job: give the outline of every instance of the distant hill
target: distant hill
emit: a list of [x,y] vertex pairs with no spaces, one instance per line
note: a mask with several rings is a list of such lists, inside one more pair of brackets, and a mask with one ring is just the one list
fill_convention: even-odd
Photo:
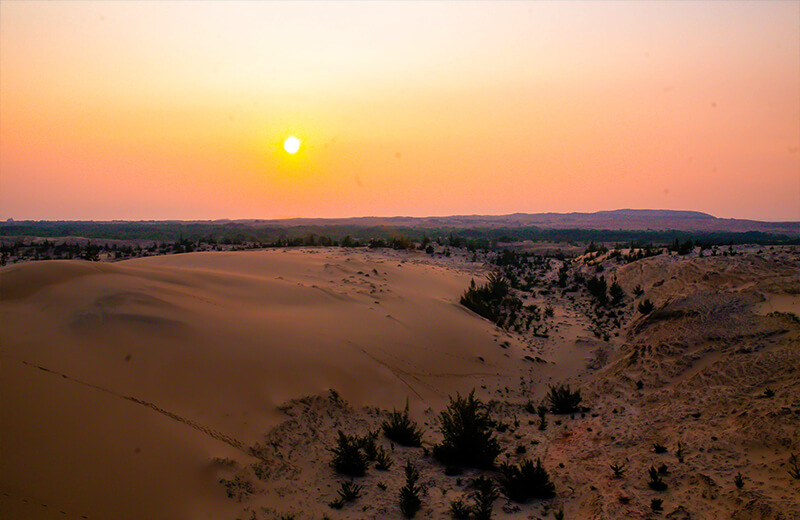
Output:
[[440,237],[454,234],[463,238],[488,243],[501,240],[590,241],[628,242],[633,241],[661,243],[690,239],[713,243],[769,243],[773,244],[800,243],[800,222],[765,222],[750,220],[718,218],[702,212],[690,211],[622,209],[590,213],[553,213],[494,215],[471,215],[416,217],[362,217],[329,219],[319,218],[177,221],[10,221],[0,224],[0,246],[13,243],[20,237],[37,238],[58,237],[71,243],[78,239],[99,239],[133,241],[193,241],[209,237],[228,243],[275,243],[279,240],[297,245],[317,243],[314,237],[327,237],[332,240],[341,240],[348,236],[367,242],[372,238],[390,240],[403,236],[419,241],[425,236]]
[[738,219],[722,219],[706,213],[690,211],[639,209],[621,209],[590,213],[538,213],[534,214],[518,213],[506,215],[468,215],[433,217],[360,217],[337,219],[312,219],[306,218],[275,220],[240,220],[235,222],[279,227],[336,225],[357,226],[384,226],[418,228],[503,228],[536,227],[542,229],[590,229],[605,230],[662,231],[671,230],[693,232],[731,232],[735,233],[754,232],[800,236],[800,222],[768,222]]

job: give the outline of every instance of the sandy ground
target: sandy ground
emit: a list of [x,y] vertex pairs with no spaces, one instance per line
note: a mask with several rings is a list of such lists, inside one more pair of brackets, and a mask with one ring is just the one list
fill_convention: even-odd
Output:
[[[493,417],[509,426],[497,434],[504,449],[500,461],[540,456],[556,482],[555,500],[518,505],[501,497],[495,504],[495,518],[546,518],[562,507],[566,518],[800,519],[800,482],[788,476],[788,456],[800,451],[800,324],[790,313],[800,314],[800,259],[797,252],[780,250],[721,257],[653,257],[622,266],[606,259],[606,278],[616,277],[629,296],[638,284],[645,295],[626,299],[619,328],[606,340],[592,334],[591,304],[585,291],[566,296],[556,291],[535,296],[535,303],[555,309],[547,337],[508,334],[457,304],[471,277],[480,278],[487,269],[463,256],[433,259],[420,253],[335,249],[296,249],[226,253],[202,253],[145,258],[110,264],[48,260],[0,269],[0,322],[2,329],[0,400],[0,513],[8,519],[86,518],[91,519],[269,519],[292,513],[298,518],[400,518],[396,500],[406,457],[417,462],[425,489],[421,518],[445,518],[449,501],[468,492],[464,486],[475,471],[451,477],[420,448],[401,448],[379,438],[396,462],[389,472],[371,471],[361,480],[363,497],[339,512],[327,507],[342,480],[329,465],[337,428],[360,434],[377,429],[389,409],[410,403],[412,415],[423,425],[426,448],[440,440],[435,421],[451,394],[472,390],[492,406]],[[590,411],[582,417],[551,417],[548,429],[540,432],[536,416],[524,411],[528,401],[539,402],[552,382],[568,382],[581,389]],[[667,463],[667,492],[654,492],[646,486],[647,467]],[[220,478],[251,481],[254,493],[239,500],[228,498]],[[645,317],[635,310],[642,298],[653,300],[657,310]],[[610,463],[628,461],[622,479],[611,478]],[[650,499],[663,498],[664,513],[651,512]],[[742,490],[732,484],[737,471],[747,477]],[[655,441],[669,447],[666,455],[651,452]],[[683,463],[674,455],[678,441],[683,445]],[[767,386],[776,392],[772,398],[762,396]],[[591,268],[576,262],[574,270]]]

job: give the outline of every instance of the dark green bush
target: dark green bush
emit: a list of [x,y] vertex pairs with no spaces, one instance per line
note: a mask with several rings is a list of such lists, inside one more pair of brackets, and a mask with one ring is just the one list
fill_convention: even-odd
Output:
[[468,467],[489,468],[493,465],[495,459],[501,450],[498,441],[492,434],[494,422],[490,419],[485,405],[478,399],[474,397],[474,390],[466,397],[461,397],[458,393],[455,398],[450,397],[450,403],[447,409],[441,412],[440,419],[440,429],[444,438],[442,443],[434,446],[433,453],[438,460],[448,465],[452,465]]
[[485,476],[481,476],[472,480],[471,486],[474,490],[470,495],[473,501],[472,512],[476,520],[490,520],[494,501],[499,497],[499,493],[493,481]]
[[549,475],[538,458],[535,465],[531,460],[526,459],[521,462],[519,466],[506,463],[501,464],[499,468],[501,473],[500,482],[504,489],[506,494],[511,500],[524,503],[531,499],[545,499],[552,498],[555,494],[555,487],[550,479]]
[[409,407],[407,402],[403,413],[394,410],[388,420],[383,422],[382,429],[386,437],[399,444],[405,446],[417,447],[421,446],[421,439],[422,433],[418,426],[409,416]]
[[659,443],[654,443],[653,445],[653,449],[656,454],[662,454],[667,453],[667,448],[663,445]]
[[796,454],[792,453],[789,460],[790,469],[788,471],[791,477],[795,479],[800,479],[800,463]]
[[472,512],[472,507],[468,505],[461,499],[455,499],[450,504],[449,512],[452,517],[458,520],[468,520]]
[[649,299],[645,299],[639,303],[637,307],[639,312],[644,315],[651,313],[654,309],[654,304]]
[[399,504],[402,514],[407,518],[413,518],[421,507],[421,502],[420,495],[422,488],[416,484],[420,476],[418,471],[408,460],[405,467],[406,483],[400,490]]
[[615,463],[610,465],[611,470],[612,468],[614,478],[618,478],[617,479],[621,478],[626,470],[626,464],[624,463],[619,464]]
[[657,512],[662,510],[663,506],[663,500],[661,499],[655,498],[651,500],[651,507],[652,511]]
[[359,498],[362,486],[358,485],[351,481],[343,482],[338,492],[339,497],[328,504],[332,509],[341,509],[347,503],[352,502]]
[[367,469],[368,461],[365,455],[362,451],[362,447],[364,443],[363,439],[354,435],[347,435],[339,429],[338,433],[337,446],[331,449],[334,455],[332,462],[335,469],[340,473],[348,476],[355,477],[363,476]]
[[648,484],[650,488],[656,491],[663,491],[667,489],[667,484],[662,480],[660,475],[657,469],[651,466],[649,470],[649,479]]
[[560,385],[550,385],[547,400],[553,413],[558,414],[568,414],[580,411],[579,405],[582,400],[579,389],[572,393],[569,385]]
[[393,464],[393,460],[387,451],[382,447],[378,447],[375,459],[376,465],[376,469],[386,471],[390,469]]

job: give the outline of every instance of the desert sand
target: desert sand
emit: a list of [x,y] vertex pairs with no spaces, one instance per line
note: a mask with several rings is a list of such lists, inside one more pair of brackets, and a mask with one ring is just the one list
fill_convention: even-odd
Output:
[[[658,256],[623,265],[607,257],[577,259],[570,272],[593,273],[600,262],[608,279],[615,277],[628,295],[607,338],[593,334],[596,319],[586,290],[563,295],[558,289],[538,292],[527,302],[554,308],[546,336],[505,332],[457,303],[472,277],[480,281],[490,268],[460,252],[448,258],[385,250],[312,248],[175,255],[105,263],[50,261],[14,265],[0,269],[0,321],[2,328],[0,511],[8,519],[164,519],[377,518],[401,518],[396,499],[406,458],[418,465],[425,490],[420,518],[446,518],[450,501],[467,493],[465,484],[477,471],[449,477],[426,452],[440,439],[435,420],[452,395],[472,391],[491,406],[492,418],[507,425],[497,434],[504,451],[499,461],[541,457],[556,486],[556,499],[519,505],[502,497],[495,503],[494,518],[546,518],[562,508],[566,518],[800,519],[800,481],[789,477],[787,461],[800,447],[800,254],[792,249],[743,249],[738,256]],[[329,466],[337,429],[362,434],[378,428],[390,410],[406,404],[424,430],[423,449],[394,446],[381,436],[378,443],[391,452],[395,464],[387,473],[372,469],[361,480],[363,497],[339,511],[327,507],[343,479]],[[542,401],[549,384],[564,382],[581,389],[588,413],[551,418],[544,432],[525,405]],[[647,467],[667,464],[667,492],[655,492],[646,485]],[[229,499],[221,478],[251,483],[253,492]],[[657,310],[643,316],[635,307],[646,296]],[[623,478],[612,478],[610,464],[628,461]],[[560,262],[554,259],[542,283],[555,279]],[[663,497],[664,513],[651,512],[650,500]],[[732,485],[738,471],[747,478],[741,490]],[[666,445],[667,454],[653,454],[653,443]],[[674,454],[679,441],[683,447],[682,462]],[[635,286],[642,286],[645,295],[633,298]]]

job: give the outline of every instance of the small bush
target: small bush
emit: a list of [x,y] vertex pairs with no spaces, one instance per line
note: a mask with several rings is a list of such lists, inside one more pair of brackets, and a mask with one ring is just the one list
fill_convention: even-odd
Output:
[[569,414],[580,411],[579,405],[582,400],[579,389],[572,393],[569,385],[560,385],[550,385],[547,400],[553,413],[558,414]]
[[362,486],[354,483],[353,481],[343,482],[338,492],[339,496],[346,502],[350,502],[354,501],[360,497],[360,493]]
[[334,455],[332,463],[337,472],[348,476],[355,477],[363,476],[367,469],[367,457],[362,453],[363,439],[354,435],[347,435],[339,429],[338,433],[337,446],[331,449]]
[[472,508],[472,512],[476,520],[490,520],[494,501],[499,497],[499,493],[492,480],[484,476],[473,479],[471,484],[474,490],[470,495],[474,503]]
[[619,464],[615,463],[610,465],[611,470],[612,468],[614,478],[618,478],[616,479],[622,478],[623,475],[626,470],[626,464],[624,463]]
[[386,471],[390,469],[393,464],[393,460],[387,451],[383,447],[379,447],[375,459],[376,465],[376,469]]
[[644,292],[643,287],[642,289],[641,285],[636,285],[638,286],[634,287],[632,291],[635,297],[636,296],[637,297],[642,295]]
[[655,498],[651,500],[651,507],[652,511],[657,512],[662,510],[663,508],[663,500],[661,499]]
[[653,445],[653,449],[656,454],[662,454],[667,453],[667,448],[663,445],[659,443],[654,443]]
[[768,387],[764,390],[763,395],[766,398],[771,398],[775,396],[775,391],[769,387]]
[[440,429],[444,438],[442,443],[434,446],[433,453],[438,460],[446,464],[469,467],[488,468],[492,466],[496,457],[501,451],[498,441],[492,434],[493,422],[490,418],[485,406],[479,399],[474,398],[474,390],[465,398],[457,394],[455,399],[451,397],[449,407],[440,414]]
[[656,491],[663,491],[667,489],[667,484],[662,480],[660,475],[657,469],[651,466],[649,470],[649,479],[648,484],[650,488]]
[[540,421],[538,429],[542,431],[546,430],[547,424],[546,414],[547,412],[547,407],[542,405],[538,407],[538,414]]
[[564,520],[564,514],[563,509],[559,509],[558,511],[554,511],[553,517],[554,515],[554,520]]
[[800,479],[800,461],[798,461],[798,456],[792,453],[789,460],[790,469],[789,470],[789,475],[796,479]]
[[234,498],[239,502],[245,499],[255,492],[255,489],[252,483],[248,480],[237,475],[233,480],[220,479],[220,483],[225,487],[227,496],[229,498]]
[[612,305],[619,305],[625,297],[625,293],[621,286],[615,281],[614,281],[609,289],[609,297],[610,295]]
[[458,520],[468,520],[472,512],[472,508],[465,503],[462,499],[457,499],[450,502],[449,512],[452,517]]
[[421,441],[422,433],[418,426],[409,416],[409,407],[407,401],[405,408],[402,413],[395,410],[391,413],[389,420],[383,422],[382,429],[386,437],[395,442],[404,446],[417,447],[421,446]]
[[407,518],[413,518],[421,507],[421,501],[420,497],[421,487],[416,484],[420,476],[416,468],[408,460],[405,467],[406,483],[400,490],[399,504],[402,514]]
[[738,472],[736,476],[734,478],[734,483],[737,488],[741,489],[744,485],[744,479],[740,472]]
[[555,494],[555,487],[550,479],[549,475],[538,458],[535,465],[531,460],[526,459],[521,462],[519,466],[503,463],[499,468],[501,473],[500,482],[509,498],[514,501],[524,503],[531,499],[545,499],[552,498]]
[[378,447],[376,442],[377,438],[377,432],[368,432],[364,437],[357,437],[361,448],[367,461],[371,462],[375,461],[378,455]]
[[684,453],[683,446],[681,442],[678,442],[677,447],[675,454],[679,462],[683,463],[683,459]]
[[359,498],[362,486],[358,485],[351,481],[341,483],[341,487],[338,491],[338,498],[327,504],[334,509],[341,509],[347,503],[352,502]]
[[638,304],[637,308],[640,313],[644,315],[651,313],[654,309],[654,304],[648,298]]

